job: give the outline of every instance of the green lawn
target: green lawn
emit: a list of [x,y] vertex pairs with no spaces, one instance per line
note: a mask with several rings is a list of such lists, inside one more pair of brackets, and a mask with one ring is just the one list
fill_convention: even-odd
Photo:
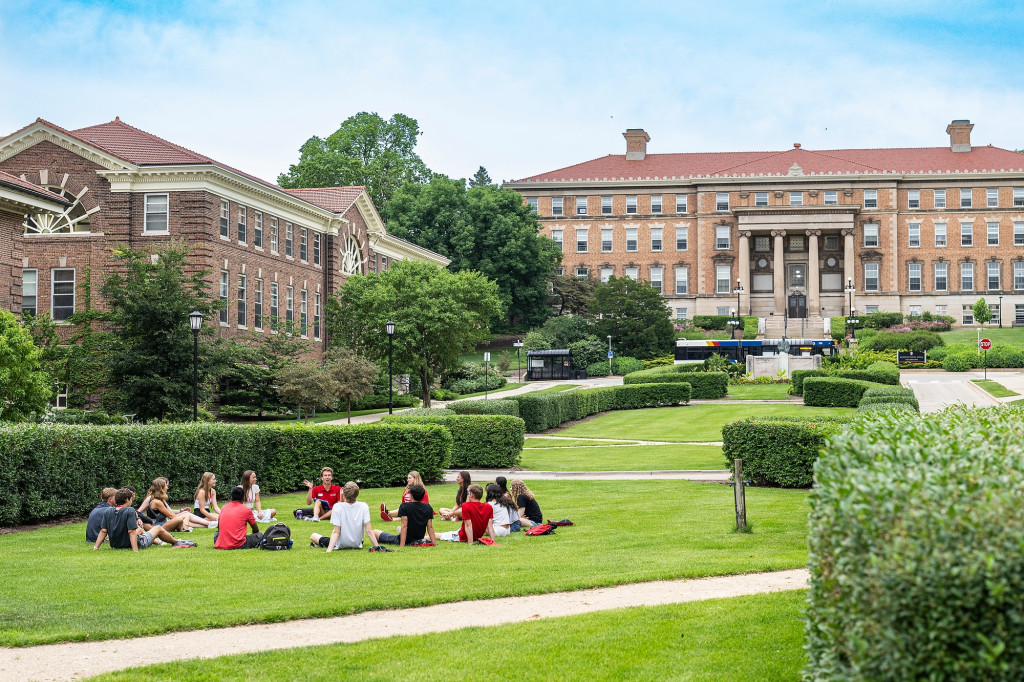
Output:
[[462,398],[468,398],[494,394],[528,385],[525,383],[518,383],[510,382],[500,388],[493,388],[486,392],[482,391],[476,393],[464,394],[460,394]]
[[629,443],[634,441],[615,441],[576,439],[546,438],[542,437],[530,438],[525,439],[525,449],[544,448],[557,448],[574,447],[595,446],[595,447]]
[[93,679],[112,681],[131,680],[334,680],[344,677],[368,680],[446,681],[465,676],[468,671],[481,670],[491,661],[522,679],[595,680],[718,680],[773,681],[798,680],[807,660],[803,651],[803,615],[807,595],[802,589],[783,592],[652,607],[641,607],[452,632],[378,639],[352,644],[328,645],[136,668]]
[[981,379],[976,379],[971,381],[996,398],[1000,398],[1016,396],[1020,394],[1007,388],[1001,384],[993,380]]
[[[294,522],[290,511],[304,502],[304,496],[295,495],[265,499],[292,528],[296,546],[290,552],[223,552],[212,549],[212,531],[203,529],[188,536],[201,545],[195,549],[152,548],[139,554],[105,548],[95,552],[84,540],[84,523],[80,523],[0,536],[3,578],[0,582],[0,646],[22,646],[49,642],[140,636],[168,631],[348,614],[357,611],[426,605],[432,603],[549,592],[643,581],[796,568],[806,564],[806,490],[748,489],[747,506],[753,533],[735,533],[732,488],[720,485],[657,480],[640,482],[538,481],[529,483],[548,519],[570,517],[577,525],[547,538],[531,538],[518,533],[491,547],[441,543],[438,547],[383,554],[353,551],[330,554],[307,546],[310,532],[329,533],[329,523]],[[397,503],[401,489],[365,490],[361,497],[374,511],[382,501]],[[432,487],[434,506],[448,505],[454,496],[454,486]],[[455,529],[454,523],[439,522],[438,530]],[[396,527],[373,518],[375,527]],[[510,653],[527,642],[507,646]]]
[[[1002,329],[996,327],[982,326],[981,338],[988,338],[995,344],[1005,344],[1024,348],[1024,327],[1012,328],[1005,323]],[[957,343],[963,343],[976,346],[978,339],[978,333],[975,327],[970,327],[939,333],[946,345]]]
[[721,446],[709,445],[671,445],[638,446],[544,448],[524,450],[521,465],[528,469],[546,471],[612,471],[635,470],[640,471],[663,470],[717,470],[726,468]]
[[608,412],[557,432],[559,436],[576,437],[633,438],[666,441],[713,442],[722,441],[721,428],[727,423],[754,416],[798,416],[853,415],[853,408],[824,408],[808,407],[797,404],[753,404],[708,403],[699,405]]
[[566,390],[578,388],[580,384],[561,384],[531,392],[531,394],[550,393],[562,392]]
[[788,393],[791,386],[790,384],[744,384],[742,385],[730,385],[728,388],[728,394],[727,399],[732,400],[789,400],[790,397]]

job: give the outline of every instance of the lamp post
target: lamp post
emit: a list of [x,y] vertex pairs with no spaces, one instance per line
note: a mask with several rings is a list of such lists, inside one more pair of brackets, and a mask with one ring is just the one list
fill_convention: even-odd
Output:
[[485,374],[484,378],[485,394],[485,401],[488,397],[488,377],[490,357],[490,352],[485,352],[484,354]]
[[[855,286],[854,288],[853,278],[849,276],[847,286],[844,288],[848,295],[848,299],[849,303],[848,308],[850,312],[848,320],[853,318],[853,313],[852,296],[854,292]],[[851,329],[854,334],[855,339],[855,330]]]
[[612,376],[612,343],[611,345],[612,336],[607,334],[608,344],[608,354],[609,372],[609,376]]
[[847,319],[851,329],[851,333],[853,340],[856,340],[855,331],[855,325],[859,323],[859,320],[856,316],[855,309],[851,308],[850,313],[850,317]]
[[1002,311],[1003,313],[1002,300],[1003,296],[1001,295],[998,297],[999,301],[999,316],[998,325],[1001,330],[1002,327]]
[[388,413],[393,415],[393,383],[392,374],[393,370],[392,366],[393,350],[393,338],[395,331],[395,322],[390,320],[386,323],[385,327],[388,338],[389,354],[388,352],[389,366],[389,390]]
[[738,315],[737,309],[730,308],[730,318],[727,323],[730,325],[731,339],[735,339],[735,331],[739,324]]
[[736,282],[736,286],[733,292],[737,295],[736,317],[738,321],[741,314],[740,300],[740,296],[744,290],[741,284],[740,278],[737,278]]
[[189,316],[190,327],[192,331],[194,339],[193,386],[193,421],[198,421],[198,341],[199,333],[202,327],[203,315],[200,311],[194,310]]
[[513,346],[516,347],[517,355],[517,362],[518,382],[522,383],[521,363],[521,359],[520,352],[524,344],[521,340],[514,342]]

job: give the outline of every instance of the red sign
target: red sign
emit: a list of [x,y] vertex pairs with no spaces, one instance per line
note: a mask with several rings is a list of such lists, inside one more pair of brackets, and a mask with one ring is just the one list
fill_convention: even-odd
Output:
[[986,351],[990,349],[992,344],[990,340],[986,338],[987,339],[981,339],[979,346],[980,346],[980,349]]

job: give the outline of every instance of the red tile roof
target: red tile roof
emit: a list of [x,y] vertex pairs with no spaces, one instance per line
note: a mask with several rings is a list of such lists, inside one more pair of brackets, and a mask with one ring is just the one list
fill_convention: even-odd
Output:
[[0,185],[11,187],[26,192],[43,197],[48,200],[58,204],[70,205],[71,202],[60,196],[42,187],[27,181],[21,179],[21,178],[6,172],[0,170]]
[[360,194],[367,189],[363,186],[347,186],[345,187],[311,188],[293,189],[284,189],[287,193],[327,210],[337,213],[343,213],[350,208]]
[[647,154],[645,160],[627,161],[624,155],[611,155],[522,179],[514,182],[545,182],[668,179],[676,178],[787,175],[795,163],[805,175],[896,173],[901,174],[923,173],[1018,172],[1024,170],[1024,154],[990,146],[973,147],[971,152],[954,154],[949,147],[925,148],[814,150],[798,148],[782,151],[660,154]]
[[156,165],[207,164],[215,162],[211,159],[122,122],[118,117],[113,121],[72,131],[73,135],[105,150],[117,157],[136,165]]

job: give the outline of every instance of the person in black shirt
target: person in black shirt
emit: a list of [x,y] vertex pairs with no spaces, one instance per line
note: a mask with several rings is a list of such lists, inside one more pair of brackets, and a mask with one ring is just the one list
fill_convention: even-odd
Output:
[[397,513],[401,523],[399,535],[393,534],[378,530],[373,531],[379,543],[398,545],[403,548],[406,544],[414,544],[422,541],[426,534],[430,541],[436,543],[437,539],[433,526],[433,508],[428,504],[423,502],[425,489],[422,485],[414,484],[408,488],[412,498],[412,502],[403,502],[400,506]]
[[101,501],[90,513],[88,517],[86,532],[86,538],[87,542],[95,542],[100,531],[103,516],[106,510],[114,506],[114,499],[117,489],[113,488],[103,488],[101,495]]
[[154,526],[148,531],[143,532],[142,523],[137,512],[131,505],[135,495],[129,488],[121,488],[115,495],[116,507],[106,509],[102,519],[101,528],[94,546],[94,550],[98,549],[105,539],[109,536],[111,549],[130,549],[134,552],[148,548],[157,540],[170,544],[178,542],[161,526]]
[[543,516],[540,508],[533,494],[527,487],[522,480],[515,479],[509,485],[509,491],[510,495],[515,501],[518,507],[523,527],[531,527],[543,523]]

